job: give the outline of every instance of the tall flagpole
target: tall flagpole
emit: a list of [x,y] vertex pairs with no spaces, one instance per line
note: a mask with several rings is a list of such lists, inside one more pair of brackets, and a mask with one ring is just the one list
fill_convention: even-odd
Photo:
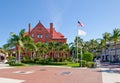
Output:
[[[77,64],[78,62],[78,27],[77,29]],[[81,62],[80,60],[81,65],[80,65],[82,68],[82,44],[80,48],[81,48],[81,53],[80,51],[81,55],[81,60],[80,58]]]
[[77,28],[77,64],[78,62],[78,26]]
[[[81,35],[86,35],[86,33],[85,32],[81,30],[82,31],[78,32],[77,33],[77,60],[78,58],[78,36],[80,32],[80,36]],[[81,69],[82,67],[82,44],[81,47],[81,60],[80,58],[81,62],[80,61],[81,64]],[[78,20],[78,25],[81,27],[85,26],[80,22]],[[78,31],[78,29],[76,30]]]
[[82,44],[81,46],[81,69],[82,67]]

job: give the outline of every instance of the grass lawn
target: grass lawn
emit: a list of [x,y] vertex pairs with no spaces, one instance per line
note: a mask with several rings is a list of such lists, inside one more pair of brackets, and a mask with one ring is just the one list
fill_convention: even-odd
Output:
[[69,63],[66,65],[64,66],[73,67],[80,67],[80,64],[78,63]]
[[[22,63],[24,64],[20,66],[46,66],[44,65],[53,66],[58,66],[71,67],[81,67],[79,66],[80,64],[79,63],[75,63],[69,62],[66,64],[57,64],[57,62],[54,64],[36,64],[32,63],[26,64]],[[15,66],[17,66],[16,64]],[[58,63],[59,63],[59,62],[58,61]]]
[[25,66],[41,66],[39,65],[46,66],[44,65],[53,66],[60,66],[73,67],[81,67],[79,65],[81,64],[77,63],[74,63],[70,62],[65,65],[52,64],[48,65],[50,64],[25,64]]

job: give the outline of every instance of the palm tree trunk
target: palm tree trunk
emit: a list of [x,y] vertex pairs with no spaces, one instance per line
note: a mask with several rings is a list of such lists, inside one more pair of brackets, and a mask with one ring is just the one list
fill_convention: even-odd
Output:
[[20,57],[21,54],[19,49],[18,51],[18,63],[20,63],[21,62]]

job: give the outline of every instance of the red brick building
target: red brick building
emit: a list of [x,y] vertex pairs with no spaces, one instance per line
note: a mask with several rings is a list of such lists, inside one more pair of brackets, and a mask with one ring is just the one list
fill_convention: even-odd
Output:
[[49,43],[50,41],[59,42],[66,43],[66,40],[68,39],[64,38],[64,35],[59,32],[57,32],[53,26],[53,23],[50,23],[50,27],[49,28],[45,28],[40,21],[34,28],[31,28],[31,26],[29,23],[28,28],[28,32],[26,32],[26,35],[30,35],[34,40],[35,43],[40,42]]

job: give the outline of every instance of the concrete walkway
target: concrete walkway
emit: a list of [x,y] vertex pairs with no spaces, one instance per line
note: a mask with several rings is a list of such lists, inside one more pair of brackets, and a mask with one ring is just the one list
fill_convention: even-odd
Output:
[[111,70],[108,68],[101,68],[102,74],[103,83],[120,83],[120,73],[117,73],[112,70]]
[[111,65],[108,63],[103,63],[105,64],[101,64],[100,68],[102,73],[102,77],[103,83],[120,83],[120,65]]
[[4,69],[13,68],[15,67],[10,67],[9,64],[0,63],[0,69]]
[[7,78],[0,78],[0,83],[20,83],[24,82],[24,80],[20,80]]
[[0,67],[9,67],[9,64],[0,64]]

